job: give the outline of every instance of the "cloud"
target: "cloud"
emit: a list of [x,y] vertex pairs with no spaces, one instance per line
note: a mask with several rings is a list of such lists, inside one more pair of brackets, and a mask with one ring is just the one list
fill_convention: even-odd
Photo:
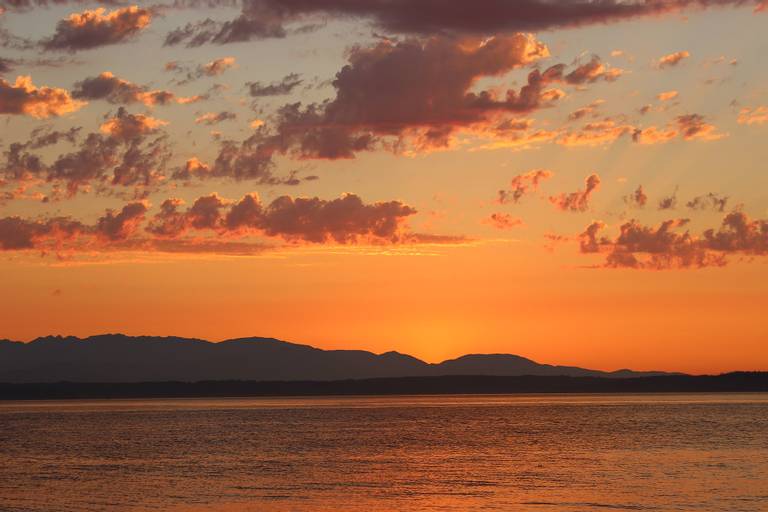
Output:
[[245,84],[249,88],[249,92],[252,97],[277,96],[290,94],[295,88],[303,83],[303,81],[297,73],[292,73],[285,76],[281,81],[267,85],[265,85],[260,82],[249,82]]
[[153,217],[147,229],[150,233],[164,237],[177,237],[191,230],[213,230],[220,236],[240,236],[257,235],[280,238],[290,242],[325,243],[347,244],[351,243],[386,242],[393,243],[411,240],[403,225],[405,218],[414,214],[416,210],[398,201],[379,202],[366,205],[358,195],[347,194],[333,200],[284,196],[279,197],[265,206],[256,194],[248,194],[234,204],[213,194],[197,199],[191,208],[181,212],[182,201],[171,199],[164,202],[159,213]]
[[574,70],[567,74],[565,74],[563,78],[566,83],[573,85],[582,85],[588,83],[593,83],[601,80],[611,82],[619,78],[625,72],[621,69],[617,68],[612,68],[602,63],[598,56],[593,56],[589,62],[579,65]]
[[674,122],[669,124],[664,128],[660,128],[653,126],[646,128],[636,128],[633,133],[633,141],[637,143],[648,145],[668,142],[678,137],[688,141],[696,140],[705,141],[713,141],[721,139],[727,136],[727,134],[719,132],[715,126],[707,122],[706,118],[699,114],[688,114],[675,117]]
[[183,85],[205,77],[214,77],[222,75],[228,70],[237,66],[235,57],[229,56],[215,59],[209,62],[192,67],[188,65],[173,61],[166,63],[165,70],[184,75],[184,79],[178,80],[176,84]]
[[251,195],[235,204],[227,215],[225,222],[228,229],[238,231],[255,229],[261,231],[268,236],[278,236],[286,240],[319,243],[333,242],[343,244],[376,240],[394,243],[402,240],[403,222],[405,218],[416,213],[415,209],[398,201],[379,202],[366,205],[359,196],[352,194],[346,194],[339,198],[328,201],[317,198],[293,198],[289,196],[281,196],[262,209],[260,204]]
[[675,90],[670,90],[672,91],[667,91],[660,93],[657,95],[657,99],[663,102],[668,101],[669,101],[678,97],[679,93]]
[[717,267],[727,265],[729,255],[762,256],[768,254],[768,220],[751,220],[744,212],[736,211],[727,214],[717,229],[708,229],[698,236],[694,236],[688,231],[679,231],[690,223],[687,219],[675,219],[667,220],[656,226],[644,226],[633,220],[621,225],[619,234],[615,239],[599,235],[606,225],[599,221],[591,223],[580,236],[580,245],[582,253],[604,253],[607,257],[602,267],[660,270],[664,269]]
[[189,46],[198,46],[209,43],[222,44],[267,38],[284,37],[290,32],[289,24],[331,17],[345,18],[352,17],[369,19],[380,29],[392,33],[426,36],[437,35],[472,35],[479,36],[520,31],[531,32],[623,21],[648,16],[655,16],[676,12],[686,8],[705,8],[713,6],[728,6],[739,7],[745,4],[762,5],[758,0],[644,0],[629,2],[622,0],[602,0],[598,2],[579,0],[563,0],[555,2],[548,0],[479,0],[468,6],[463,0],[421,0],[415,3],[409,0],[244,0],[240,15],[223,23],[209,19],[188,24],[169,33],[166,39],[166,45],[185,44]]
[[576,130],[573,130],[563,134],[557,138],[556,142],[561,145],[569,147],[588,146],[597,146],[611,143],[628,134],[633,133],[637,130],[634,126],[622,123],[609,118],[607,118],[601,121],[591,122]]
[[166,121],[160,120],[147,115],[139,114],[131,114],[121,107],[116,115],[106,121],[100,126],[100,130],[105,133],[116,139],[125,141],[135,139],[145,135],[155,133],[159,127],[168,124]]
[[575,121],[579,120],[588,116],[596,116],[598,107],[605,102],[604,100],[598,99],[587,105],[579,108],[569,114],[568,119],[570,121]]
[[585,179],[585,189],[576,192],[568,193],[562,193],[558,195],[549,197],[549,201],[558,209],[562,211],[580,212],[584,212],[588,210],[590,197],[599,187],[600,183],[600,177],[596,174],[592,174]]
[[658,59],[657,63],[657,67],[660,69],[676,66],[682,61],[690,57],[690,53],[687,51],[679,51],[669,54],[665,55]]
[[671,140],[677,137],[679,134],[678,130],[669,127],[667,128],[660,128],[653,126],[642,129],[636,129],[633,133],[633,141],[640,144],[646,145],[650,145],[669,142]]
[[16,65],[16,61],[12,59],[0,58],[0,74],[4,74],[12,71]]
[[0,218],[0,251],[38,250],[44,252],[52,251],[61,256],[80,252],[99,253],[110,251],[239,254],[256,254],[268,249],[274,250],[289,244],[354,244],[377,245],[400,244],[454,244],[467,242],[466,237],[416,233],[407,230],[406,220],[417,211],[400,201],[366,203],[355,194],[346,194],[334,199],[280,197],[264,205],[254,192],[237,201],[230,201],[215,194],[199,197],[190,208],[184,208],[184,201],[175,198],[167,199],[142,230],[148,208],[144,201],[131,201],[118,210],[109,209],[93,224],[85,224],[70,217],[27,219],[16,217]]
[[33,84],[30,76],[18,76],[14,84],[0,78],[0,114],[28,115],[39,119],[62,115],[76,111],[83,107],[86,103],[82,101],[73,100],[68,90],[43,86],[38,88]]
[[146,86],[141,86],[119,78],[110,72],[106,71],[94,77],[87,78],[75,83],[75,88],[72,93],[73,97],[77,99],[96,100],[104,100],[113,104],[126,104],[141,103],[147,106],[164,105],[175,102],[182,103],[187,103],[188,98],[177,98],[174,93],[164,90],[148,90]]
[[220,112],[216,113],[211,112],[203,114],[199,116],[195,119],[195,124],[202,124],[210,126],[218,124],[225,121],[233,120],[237,119],[237,115],[233,112],[225,111]]
[[745,124],[749,125],[754,124],[762,124],[768,122],[768,106],[758,106],[753,108],[743,108],[739,111],[738,120],[738,124]]
[[349,56],[349,63],[337,74],[333,84],[336,89],[336,98],[323,103],[304,106],[298,103],[284,105],[277,113],[273,141],[281,153],[289,152],[300,158],[337,159],[352,158],[356,152],[372,149],[383,138],[389,138],[390,148],[403,149],[412,144],[418,150],[448,147],[455,130],[487,122],[501,113],[526,113],[551,104],[562,96],[562,92],[544,89],[555,78],[552,73],[535,70],[528,74],[528,83],[519,91],[509,90],[501,96],[492,91],[471,92],[473,85],[482,77],[499,76],[549,55],[546,47],[529,35],[518,34],[511,36],[500,36],[485,40],[459,41],[451,39],[408,40],[395,43],[385,41],[371,47],[353,49]]
[[686,207],[693,210],[709,210],[718,212],[722,212],[725,210],[729,197],[720,195],[713,193],[708,193],[708,194],[696,197],[686,203]]
[[211,77],[220,75],[236,65],[236,59],[230,56],[216,59],[205,64],[200,69],[203,75]]
[[103,7],[72,14],[57,23],[55,34],[41,43],[44,49],[52,51],[67,51],[71,52],[124,42],[133,38],[151,22],[152,14],[150,10],[136,6],[130,6],[107,12]]
[[86,231],[86,227],[79,222],[66,217],[58,217],[45,220],[30,220],[21,218],[17,216],[0,218],[0,250],[23,250],[37,248],[42,244],[59,246],[65,241],[75,238]]
[[517,175],[511,180],[509,190],[499,190],[497,200],[498,204],[517,203],[523,197],[538,190],[539,185],[542,181],[550,178],[554,174],[550,171],[545,169],[535,169],[523,174]]
[[484,223],[492,226],[497,229],[504,230],[512,229],[518,227],[523,226],[524,224],[523,220],[506,213],[493,213],[486,219],[484,219]]
[[692,140],[697,139],[709,141],[716,140],[723,138],[725,134],[719,133],[714,125],[707,123],[705,117],[699,114],[688,114],[675,117],[676,121],[682,137],[686,140]]
[[[67,196],[72,196],[82,190],[89,190],[93,184],[97,187],[96,191],[101,194],[113,194],[107,184],[137,187],[135,192],[145,194],[149,187],[162,180],[162,171],[171,155],[166,141],[167,137],[160,129],[165,122],[145,115],[129,113],[121,106],[117,113],[102,124],[100,133],[89,133],[71,152],[59,154],[52,163],[48,164],[38,155],[30,151],[42,147],[53,140],[46,141],[42,133],[26,143],[12,143],[5,153],[5,161],[0,171],[0,178],[16,182],[36,180],[53,185],[53,199],[61,198],[61,186],[65,187]],[[74,141],[77,133],[69,135],[48,135],[57,141],[62,140]]]
[[168,199],[162,203],[160,212],[153,217],[147,228],[148,232],[161,237],[174,238],[179,236],[192,229],[201,230],[215,230],[219,228],[222,221],[221,209],[230,203],[214,193],[209,195],[198,198],[190,208],[185,211],[178,210],[185,203],[181,200],[176,198]]
[[238,181],[247,180],[258,183],[275,185],[282,184],[291,184],[290,179],[286,180],[275,177],[272,171],[274,170],[273,156],[279,148],[272,138],[263,134],[264,128],[259,128],[255,134],[240,142],[229,140],[221,141],[217,157],[210,165],[194,157],[173,172],[172,178],[182,180],[217,178],[230,178]]
[[641,184],[633,193],[629,195],[624,197],[624,201],[628,206],[638,208],[643,208],[647,204],[648,198]]
[[659,200],[658,206],[658,210],[674,210],[677,206],[678,199],[677,198],[677,188],[671,195],[664,197]]
[[112,210],[107,210],[104,216],[100,217],[94,229],[96,236],[102,240],[111,241],[117,241],[127,239],[137,231],[139,225],[143,222],[145,214],[148,208],[143,202],[135,202],[125,205],[117,214]]

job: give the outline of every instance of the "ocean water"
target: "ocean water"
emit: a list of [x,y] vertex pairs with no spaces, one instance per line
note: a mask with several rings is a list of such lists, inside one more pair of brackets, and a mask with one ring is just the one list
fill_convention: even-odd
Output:
[[0,402],[0,511],[339,511],[518,510],[531,511],[646,510],[747,511],[768,510],[768,394],[721,394],[713,395],[591,395],[398,397]]

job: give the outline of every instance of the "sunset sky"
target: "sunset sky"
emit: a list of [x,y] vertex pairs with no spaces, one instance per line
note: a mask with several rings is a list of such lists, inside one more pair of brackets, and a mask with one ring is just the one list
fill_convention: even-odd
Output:
[[333,349],[397,350],[434,362],[468,353],[515,353],[543,362],[612,370],[625,367],[696,372],[768,368],[768,3],[750,0],[418,0],[168,0],[164,3],[57,0],[0,0],[0,338],[27,341],[49,333],[85,336],[107,332],[198,337],[212,340],[263,335]]

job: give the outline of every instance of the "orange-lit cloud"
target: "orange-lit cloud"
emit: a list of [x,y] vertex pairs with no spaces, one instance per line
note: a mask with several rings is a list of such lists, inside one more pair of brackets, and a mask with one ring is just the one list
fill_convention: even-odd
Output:
[[563,193],[549,197],[549,201],[558,209],[562,211],[579,212],[586,212],[589,208],[589,202],[592,194],[599,188],[601,180],[597,174],[592,174],[585,179],[585,189],[570,193]]
[[715,126],[707,122],[703,116],[698,114],[689,114],[679,116],[675,119],[680,130],[681,136],[686,140],[692,140],[696,139],[708,141],[721,139],[726,135],[718,132]]
[[37,118],[47,118],[53,116],[59,116],[76,111],[83,107],[87,103],[73,99],[67,90],[59,88],[53,88],[44,86],[39,88],[34,85],[30,76],[18,76],[14,84],[0,78],[0,114],[28,115]]
[[510,182],[510,186],[508,190],[499,190],[497,200],[498,204],[516,203],[524,196],[537,191],[540,183],[554,175],[551,171],[544,169],[535,169],[526,173],[515,176]]
[[165,71],[169,71],[178,74],[184,75],[183,78],[176,80],[176,84],[184,85],[204,77],[216,77],[237,66],[235,57],[228,56],[215,59],[206,63],[195,66],[175,61],[167,62],[164,67]]
[[609,81],[613,81],[619,78],[625,72],[621,69],[617,68],[612,68],[602,63],[599,57],[593,56],[590,61],[577,67],[569,73],[563,76],[563,80],[567,83],[574,85],[581,85],[587,83],[593,83],[600,80]]
[[681,62],[686,59],[690,57],[690,53],[687,51],[680,51],[665,55],[658,59],[657,66],[661,69],[669,67],[677,66]]
[[598,107],[605,102],[599,99],[583,107],[577,109],[570,113],[568,117],[569,121],[574,121],[579,120],[588,116],[596,116]]
[[738,118],[738,123],[750,125],[753,124],[762,124],[768,122],[768,106],[759,106],[752,108],[743,108],[739,111]]
[[146,204],[142,202],[134,202],[126,205],[117,213],[112,210],[107,210],[104,216],[100,217],[94,229],[97,238],[108,241],[114,241],[125,240],[134,234],[144,219],[144,215],[148,209]]
[[53,50],[76,51],[124,42],[134,37],[143,29],[149,25],[152,15],[151,10],[135,6],[130,6],[107,12],[103,7],[72,14],[58,23],[54,35],[42,42],[43,47],[47,50]]
[[633,140],[638,143],[647,145],[654,144],[665,143],[679,137],[689,141],[695,140],[706,141],[713,141],[721,139],[728,135],[718,131],[715,125],[708,122],[705,117],[699,114],[688,114],[678,116],[665,128],[661,128],[654,126],[643,128],[637,128],[633,133]]
[[100,127],[101,131],[119,140],[130,140],[148,134],[154,133],[160,127],[167,124],[167,122],[147,115],[139,114],[131,114],[121,108],[117,115],[104,122]]
[[678,91],[672,90],[670,91],[666,91],[658,94],[657,97],[660,101],[669,101],[678,97],[679,94]]
[[564,134],[557,139],[557,143],[566,146],[597,146],[611,143],[623,136],[635,132],[635,127],[631,125],[622,123],[609,118],[602,121],[591,122],[576,130],[570,131]]

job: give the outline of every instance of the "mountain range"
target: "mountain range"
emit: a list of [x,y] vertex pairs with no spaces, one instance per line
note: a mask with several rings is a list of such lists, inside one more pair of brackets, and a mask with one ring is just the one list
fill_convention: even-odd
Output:
[[16,383],[47,382],[151,382],[174,381],[190,382],[222,380],[277,381],[326,381],[352,379],[470,375],[485,376],[558,376],[624,378],[669,375],[663,372],[638,372],[627,370],[608,372],[568,366],[541,364],[521,356],[506,354],[472,354],[434,364],[393,351],[380,354],[359,350],[325,350],[270,338],[244,338],[215,342],[192,338],[139,336],[135,337],[118,334],[104,334],[85,338],[54,336],[40,337],[28,343],[0,340],[0,382]]

